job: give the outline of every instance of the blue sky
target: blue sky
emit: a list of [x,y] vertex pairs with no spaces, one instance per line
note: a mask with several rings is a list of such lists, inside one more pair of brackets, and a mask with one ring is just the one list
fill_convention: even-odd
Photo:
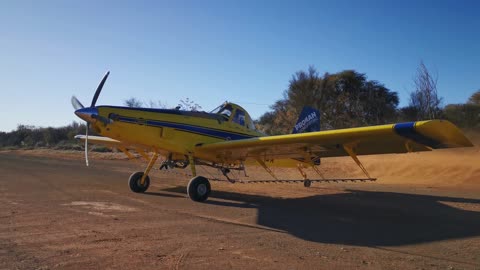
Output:
[[255,119],[268,109],[269,105],[281,97],[293,73],[313,65],[322,73],[353,69],[366,74],[370,79],[379,81],[400,94],[401,104],[406,106],[416,68],[422,59],[432,72],[438,74],[438,90],[446,104],[464,102],[472,93],[480,88],[480,1],[222,1],[15,1],[0,1],[0,105],[2,113],[0,130],[8,131],[16,128],[17,124],[44,126],[63,126],[77,119],[70,104],[70,96],[75,95],[86,105],[90,103],[95,89],[105,71],[110,70],[111,75],[105,86],[97,104],[121,105],[125,99],[133,96],[145,101],[160,101],[174,107],[179,100],[188,97],[209,111],[225,100],[241,103]]

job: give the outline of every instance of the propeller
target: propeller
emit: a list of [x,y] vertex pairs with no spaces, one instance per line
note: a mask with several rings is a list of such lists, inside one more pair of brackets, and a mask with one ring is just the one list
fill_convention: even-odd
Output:
[[75,110],[83,109],[84,107],[82,103],[74,96],[72,96],[71,101],[71,103]]
[[92,102],[90,107],[94,107],[96,103],[102,89],[110,73],[110,71],[107,71],[107,72],[102,79],[96,90],[94,95],[92,99]]
[[89,127],[89,123],[87,123],[86,126],[86,131],[85,144],[84,148],[85,154],[85,160],[87,168],[89,166],[88,153],[88,135]]
[[[71,103],[73,107],[76,111],[76,113],[79,112],[79,114],[85,112],[78,111],[84,109],[94,108],[99,96],[108,77],[110,73],[109,70],[103,77],[97,88],[93,97],[92,100],[90,107],[86,108],[84,106],[75,96],[72,96],[71,101]],[[84,119],[87,123],[86,124],[85,147],[85,156],[86,166],[89,166],[88,153],[88,138],[89,128],[90,122],[89,122]],[[98,117],[98,115],[95,115],[90,113],[90,117]],[[99,119],[102,120],[104,119]]]

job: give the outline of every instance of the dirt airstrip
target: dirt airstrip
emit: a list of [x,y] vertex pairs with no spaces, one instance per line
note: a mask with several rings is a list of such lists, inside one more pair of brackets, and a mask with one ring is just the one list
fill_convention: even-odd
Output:
[[[186,198],[185,189],[188,179],[175,174],[156,171],[151,175],[152,183],[146,194],[134,194],[127,188],[127,179],[133,171],[143,170],[143,165],[120,158],[118,154],[91,154],[91,167],[85,167],[82,152],[53,152],[48,150],[0,152],[0,269],[346,269],[480,269],[480,149],[475,147],[466,149],[442,150],[429,153],[360,157],[366,167],[378,180],[372,183],[347,183],[313,184],[311,188],[305,188],[300,184],[230,184],[222,182],[212,182],[213,193],[206,203],[195,203]],[[354,163],[346,157],[322,161],[322,169],[326,177],[362,176]],[[262,173],[254,168],[247,172],[253,176]],[[297,172],[282,172],[282,176],[289,176]]]

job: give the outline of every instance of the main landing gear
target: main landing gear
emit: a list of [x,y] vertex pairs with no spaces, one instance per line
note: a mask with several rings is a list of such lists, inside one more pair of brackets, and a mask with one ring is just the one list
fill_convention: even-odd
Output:
[[187,188],[187,192],[189,197],[194,201],[201,202],[206,201],[211,191],[211,187],[209,182],[207,178],[200,176],[196,176],[189,181]]
[[133,192],[137,193],[141,193],[145,192],[148,188],[150,183],[150,179],[148,175],[151,169],[155,163],[158,157],[158,153],[154,153],[147,167],[144,172],[136,172],[131,175],[128,182],[130,188]]
[[[208,199],[211,191],[211,187],[210,183],[206,177],[200,176],[196,176],[195,161],[193,157],[189,157],[189,161],[186,164],[191,166],[192,174],[194,176],[189,182],[187,188],[187,193],[191,200],[198,202],[202,202]],[[133,192],[137,193],[141,193],[145,192],[148,188],[150,184],[150,179],[148,175],[153,166],[158,158],[158,154],[154,153],[147,167],[144,172],[136,172],[131,175],[128,182],[130,188]],[[162,166],[167,163],[163,162]]]
[[207,178],[206,178],[202,176],[197,176],[196,171],[195,162],[195,158],[194,160],[193,156],[189,156],[189,162],[191,169],[193,177],[194,176],[189,182],[187,186],[187,193],[191,200],[198,202],[202,202],[206,200],[209,196],[211,191],[211,186]]
[[142,180],[144,173],[145,172],[134,172],[130,177],[128,183],[131,190],[136,193],[141,193],[145,192],[148,188],[150,184],[150,180],[148,175],[145,176],[145,177],[142,184]]

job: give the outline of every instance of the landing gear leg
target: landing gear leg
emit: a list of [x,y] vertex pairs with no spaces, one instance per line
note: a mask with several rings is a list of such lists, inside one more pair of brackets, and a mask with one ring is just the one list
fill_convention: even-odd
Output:
[[219,170],[222,172],[222,173],[230,183],[234,183],[236,182],[235,180],[230,178],[228,175],[229,172],[230,174],[230,170],[226,168],[223,168]]
[[148,188],[150,183],[150,179],[148,175],[151,169],[155,163],[159,155],[155,152],[152,157],[147,167],[144,172],[136,172],[131,175],[128,182],[129,186],[132,191],[137,193],[141,193],[145,192]]
[[302,164],[298,164],[297,168],[301,174],[304,180],[303,183],[304,183],[304,187],[310,187],[312,182],[307,178],[307,174],[302,170],[303,166]]
[[344,149],[356,163],[364,173],[367,177],[368,179],[372,179],[369,174],[365,167],[363,165],[358,158],[356,153],[355,150],[355,146],[353,145],[344,145],[343,147]]

